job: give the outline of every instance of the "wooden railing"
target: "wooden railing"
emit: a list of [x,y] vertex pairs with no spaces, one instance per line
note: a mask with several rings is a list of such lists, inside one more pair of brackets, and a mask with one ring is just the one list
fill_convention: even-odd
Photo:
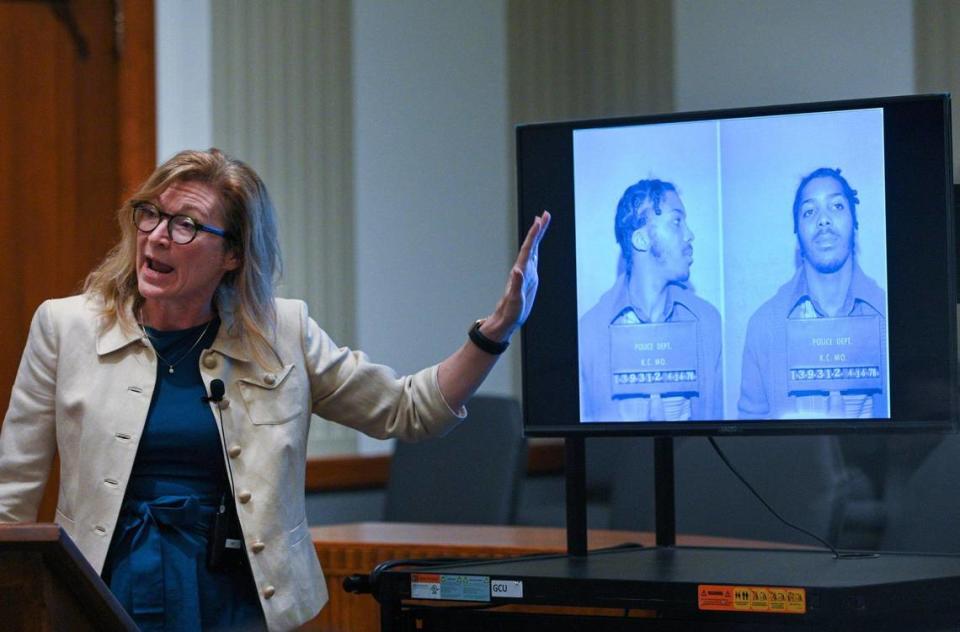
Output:
[[[308,459],[306,474],[306,491],[311,492],[380,488],[386,485],[390,464],[390,455],[366,455],[350,454],[312,458]],[[564,459],[562,442],[553,440],[539,440],[529,445],[527,471],[529,475],[544,475],[562,472]]]

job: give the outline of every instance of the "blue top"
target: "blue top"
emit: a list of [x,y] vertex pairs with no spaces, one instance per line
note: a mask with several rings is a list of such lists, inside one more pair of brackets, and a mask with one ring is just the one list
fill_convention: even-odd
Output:
[[[715,307],[678,283],[667,285],[664,313],[658,317],[646,314],[630,300],[627,275],[620,275],[616,282],[580,320],[578,333],[579,345],[581,421],[587,422],[713,420],[722,418],[722,384],[720,315]],[[612,325],[644,323],[649,322],[693,322],[697,324],[698,387],[696,392],[663,397],[663,414],[653,414],[649,397],[614,397],[611,375],[611,350],[610,329]]]
[[[216,421],[208,403],[202,401],[206,393],[199,369],[199,358],[203,349],[211,347],[220,323],[213,321],[199,343],[183,357],[207,325],[176,331],[161,331],[146,327],[150,340],[158,354],[158,375],[151,404],[131,476],[129,495],[136,494],[142,484],[148,486],[157,480],[183,487],[185,492],[213,500],[217,499],[226,476],[222,448]],[[174,372],[170,374],[167,360],[174,362]]]
[[210,571],[206,566],[208,534],[221,495],[227,488],[224,458],[217,424],[208,402],[202,401],[206,393],[199,369],[199,356],[216,338],[220,320],[184,330],[166,331],[145,328],[158,357],[156,385],[121,512],[102,575],[114,594],[142,630],[191,631],[209,629],[265,629],[262,612],[249,568]]

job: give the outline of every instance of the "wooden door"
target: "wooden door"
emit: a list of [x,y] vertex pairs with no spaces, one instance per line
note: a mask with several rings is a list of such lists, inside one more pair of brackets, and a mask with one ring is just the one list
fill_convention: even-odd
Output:
[[[151,171],[155,163],[155,117],[153,0],[0,0],[0,298],[0,410],[5,410],[33,312],[44,299],[77,294],[87,273],[100,261],[119,236],[114,213],[124,197]],[[57,476],[51,478],[40,519],[52,519]]]

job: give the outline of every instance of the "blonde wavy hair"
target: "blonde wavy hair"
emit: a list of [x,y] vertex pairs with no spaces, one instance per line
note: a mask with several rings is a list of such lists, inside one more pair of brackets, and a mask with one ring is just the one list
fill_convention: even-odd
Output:
[[239,337],[250,356],[263,367],[273,367],[276,356],[271,343],[276,326],[275,287],[282,268],[275,209],[263,182],[252,168],[214,148],[204,151],[186,150],[177,154],[159,166],[137,191],[118,209],[117,217],[122,237],[98,267],[86,277],[83,292],[100,299],[104,328],[118,323],[125,329],[137,329],[135,317],[145,300],[138,290],[136,263],[137,230],[132,221],[134,202],[155,201],[172,183],[197,182],[208,185],[217,192],[228,237],[223,248],[236,254],[241,263],[238,268],[225,274],[214,295],[214,303],[223,324],[231,334]]

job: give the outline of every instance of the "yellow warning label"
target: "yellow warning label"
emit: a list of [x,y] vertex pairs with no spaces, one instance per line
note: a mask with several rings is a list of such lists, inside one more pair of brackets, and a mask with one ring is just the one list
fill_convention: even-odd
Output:
[[806,594],[804,588],[749,586],[715,585],[698,585],[698,606],[700,610],[779,613],[788,614],[806,614]]

